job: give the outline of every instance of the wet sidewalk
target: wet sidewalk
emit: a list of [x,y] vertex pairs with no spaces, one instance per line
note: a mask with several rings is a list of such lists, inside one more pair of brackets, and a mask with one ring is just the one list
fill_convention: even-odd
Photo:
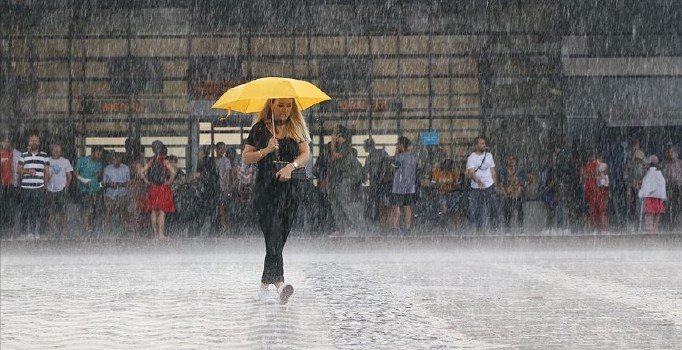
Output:
[[605,237],[435,237],[334,237],[316,238],[292,237],[285,250],[285,272],[296,291],[288,306],[259,304],[256,297],[264,252],[261,238],[175,240],[168,242],[138,241],[2,241],[0,261],[0,345],[5,349],[36,347],[107,348],[351,349],[496,348],[576,349],[613,348],[677,348],[682,341],[682,246],[679,235],[628,236]]

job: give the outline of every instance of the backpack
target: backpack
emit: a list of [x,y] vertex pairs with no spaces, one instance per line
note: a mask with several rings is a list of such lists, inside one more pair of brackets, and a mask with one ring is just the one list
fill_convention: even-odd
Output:
[[162,158],[156,158],[151,161],[151,165],[149,169],[148,176],[149,181],[153,184],[157,185],[164,184],[166,176],[166,169]]

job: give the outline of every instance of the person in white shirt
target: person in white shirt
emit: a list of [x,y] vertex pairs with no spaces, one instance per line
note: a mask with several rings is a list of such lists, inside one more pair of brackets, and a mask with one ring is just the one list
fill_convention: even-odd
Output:
[[644,216],[645,232],[652,233],[658,232],[660,219],[665,210],[664,201],[667,200],[666,189],[666,181],[661,171],[657,169],[659,160],[657,156],[651,155],[647,162],[650,166],[646,174],[642,180],[642,185],[637,195],[643,200],[643,210]]
[[474,152],[468,157],[466,165],[466,175],[471,181],[471,189],[469,199],[469,219],[471,224],[479,231],[487,227],[489,223],[493,229],[497,229],[498,225],[498,212],[495,185],[496,179],[495,163],[492,154],[488,152],[487,143],[484,137],[479,136],[474,139]]
[[125,216],[126,207],[129,203],[127,200],[128,186],[130,179],[130,170],[128,166],[122,163],[123,154],[118,152],[113,154],[113,163],[109,165],[104,169],[103,176],[103,180],[105,189],[104,200],[104,205],[105,213],[103,221],[103,230],[106,236],[110,236],[110,224],[113,217],[122,227]]
[[49,201],[49,217],[50,227],[57,226],[57,230],[60,234],[61,238],[65,237],[67,226],[67,220],[66,209],[68,198],[68,192],[72,179],[73,168],[69,160],[62,157],[62,148],[60,143],[53,143],[51,147],[51,151],[50,168],[52,176],[47,184],[48,197]]
[[50,160],[47,154],[40,150],[41,140],[37,131],[34,131],[29,134],[27,151],[21,154],[18,164],[17,171],[21,178],[20,182],[21,186],[21,197],[20,228],[26,235],[26,239],[40,239],[40,234],[46,230],[47,222],[47,198],[45,188],[45,184],[49,182],[51,174],[50,165]]

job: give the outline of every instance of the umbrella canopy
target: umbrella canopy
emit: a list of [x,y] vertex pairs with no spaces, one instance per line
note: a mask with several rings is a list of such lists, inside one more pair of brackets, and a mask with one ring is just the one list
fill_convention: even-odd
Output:
[[300,110],[304,110],[314,105],[324,101],[331,100],[331,98],[314,85],[308,82],[294,79],[278,77],[267,77],[254,80],[248,83],[242,84],[228,90],[213,104],[212,108],[239,112],[244,113],[255,113],[260,111],[268,99],[279,98],[294,98]]

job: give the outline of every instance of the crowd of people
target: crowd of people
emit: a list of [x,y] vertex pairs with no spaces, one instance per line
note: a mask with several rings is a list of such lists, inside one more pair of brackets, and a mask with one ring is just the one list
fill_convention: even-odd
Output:
[[[556,147],[545,167],[527,170],[515,154],[504,154],[504,164],[498,167],[484,137],[473,139],[473,150],[465,161],[447,158],[440,148],[416,145],[407,137],[399,136],[394,154],[390,155],[370,138],[363,143],[367,156],[364,166],[351,144],[352,131],[340,124],[333,131],[331,141],[322,147],[319,156],[302,169],[309,181],[301,181],[296,194],[301,200],[293,225],[313,234],[343,235],[362,232],[411,233],[415,225],[430,229],[436,227],[452,232],[510,231],[524,229],[528,201],[543,202],[547,227],[594,231],[623,230],[650,232],[678,229],[682,197],[682,163],[673,144],[666,145],[661,159],[655,154],[646,155],[638,141],[633,141],[616,169],[611,168],[599,152],[568,152]],[[3,238],[12,237],[33,239],[45,237],[66,238],[77,232],[86,237],[150,236],[157,238],[238,235],[258,227],[258,218],[252,207],[258,170],[254,164],[245,164],[239,155],[249,144],[240,149],[221,143],[200,147],[197,170],[189,173],[178,168],[176,156],[167,154],[167,148],[158,140],[152,144],[153,157],[147,158],[141,145],[126,144],[126,153],[107,151],[100,146],[93,146],[89,155],[78,158],[74,164],[63,156],[62,144],[50,142],[49,153],[42,149],[40,135],[35,132],[15,146],[11,137],[3,134],[0,152],[2,159],[2,180],[0,229]]]

